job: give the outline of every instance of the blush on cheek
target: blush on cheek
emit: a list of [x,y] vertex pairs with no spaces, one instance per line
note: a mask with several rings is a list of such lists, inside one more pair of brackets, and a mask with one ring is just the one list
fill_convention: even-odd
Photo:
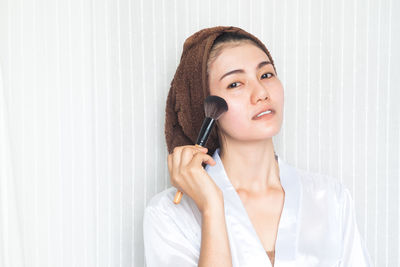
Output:
[[239,109],[235,109],[233,105],[232,104],[232,108],[230,105],[229,109],[219,120],[220,127],[227,133],[230,135],[236,135],[242,131],[248,128],[249,126],[248,118],[246,118],[246,115]]

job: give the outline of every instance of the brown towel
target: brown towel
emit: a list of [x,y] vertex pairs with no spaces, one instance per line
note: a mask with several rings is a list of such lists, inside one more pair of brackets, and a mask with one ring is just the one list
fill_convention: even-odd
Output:
[[[260,40],[251,34],[239,28],[231,26],[220,26],[216,27],[203,29],[188,37],[184,43],[180,62],[172,81],[167,100],[166,107],[165,133],[168,150],[171,154],[175,146],[191,145],[195,144],[198,134],[204,119],[204,100],[209,94],[207,70],[207,62],[214,40],[220,35],[225,32],[236,32],[248,36],[260,46],[265,51],[274,67],[273,61],[268,50]],[[219,142],[217,132],[216,124],[210,135],[206,145],[208,149],[208,154],[212,155],[219,146]]]

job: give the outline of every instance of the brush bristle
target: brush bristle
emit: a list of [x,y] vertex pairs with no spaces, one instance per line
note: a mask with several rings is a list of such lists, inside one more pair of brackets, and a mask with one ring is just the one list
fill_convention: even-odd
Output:
[[211,95],[206,98],[204,102],[205,116],[211,118],[215,120],[218,120],[221,115],[228,110],[228,106],[226,102],[223,98],[213,95]]

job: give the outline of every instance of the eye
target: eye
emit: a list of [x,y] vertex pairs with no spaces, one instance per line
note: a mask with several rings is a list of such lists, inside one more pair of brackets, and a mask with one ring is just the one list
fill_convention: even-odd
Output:
[[[261,78],[263,79],[264,78],[268,78],[274,76],[274,74],[272,73],[266,73],[262,75]],[[266,75],[271,75],[268,77],[266,77]]]
[[230,88],[234,88],[238,86],[239,82],[235,82],[231,84],[227,87]]

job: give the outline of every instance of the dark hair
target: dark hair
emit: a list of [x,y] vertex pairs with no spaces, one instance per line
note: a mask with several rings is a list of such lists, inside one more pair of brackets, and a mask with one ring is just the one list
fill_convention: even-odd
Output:
[[[237,27],[231,26],[215,26],[217,27],[206,28],[194,33],[185,40],[179,65],[176,71],[169,90],[166,105],[165,134],[168,151],[171,154],[175,146],[191,145],[195,143],[200,129],[205,118],[204,109],[204,100],[210,93],[209,89],[207,64],[210,59],[211,61],[210,52],[213,47],[215,52],[219,46],[223,47],[242,43],[252,41],[266,53],[275,69],[274,64],[268,50],[262,42],[255,36]],[[213,155],[215,149],[220,146],[218,133],[216,131],[217,127],[214,127],[207,141],[208,154]]]
[[[256,46],[265,52],[264,48],[260,44],[250,37],[240,33],[234,32],[224,32],[215,39],[211,47],[207,61],[207,72],[209,75],[209,68],[212,62],[220,55],[224,48],[228,45],[232,47],[240,45],[244,43],[250,43]],[[220,147],[221,138],[225,138],[219,134],[219,124],[217,120],[214,130],[218,138],[217,143],[217,147]],[[275,66],[273,62],[272,58],[269,53],[266,53],[271,62],[276,74]]]
[[[234,32],[224,32],[215,39],[211,48],[207,62],[207,72],[209,71],[209,67],[212,62],[219,56],[223,49],[225,45],[237,46],[243,43],[243,42],[247,42],[252,44],[264,51],[264,48],[257,42],[253,39],[250,37],[240,33]],[[276,74],[276,72],[275,66],[271,56],[269,53],[266,53],[271,62]]]

